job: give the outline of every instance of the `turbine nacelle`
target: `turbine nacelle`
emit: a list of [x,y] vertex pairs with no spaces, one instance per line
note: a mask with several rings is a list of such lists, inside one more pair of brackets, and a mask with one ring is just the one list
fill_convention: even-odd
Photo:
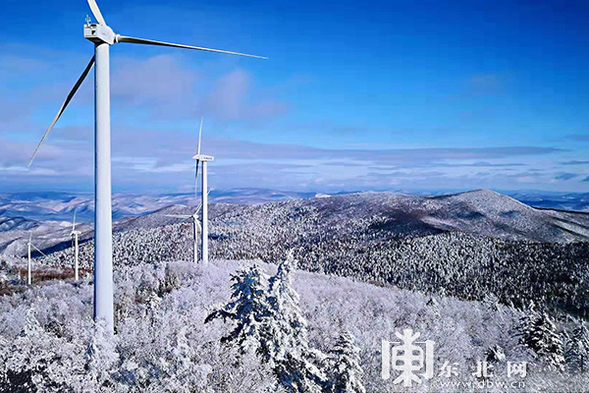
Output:
[[206,155],[198,154],[194,156],[193,157],[194,160],[210,162],[210,161],[214,161],[214,158],[215,157]]
[[84,27],[84,38],[85,38],[97,44],[106,43],[112,45],[118,42],[118,35],[108,26],[100,24],[85,24]]

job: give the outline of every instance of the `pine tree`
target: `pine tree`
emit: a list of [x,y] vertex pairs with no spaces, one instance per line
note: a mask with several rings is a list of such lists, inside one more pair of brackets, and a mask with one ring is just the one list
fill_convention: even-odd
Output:
[[221,338],[221,343],[235,345],[242,355],[251,350],[260,355],[270,339],[266,325],[269,315],[269,306],[264,289],[266,277],[256,264],[248,269],[240,271],[231,277],[233,290],[230,302],[221,309],[214,311],[205,319],[205,324],[217,318],[221,318],[225,321],[229,319],[236,323],[234,329],[226,336]]
[[362,381],[363,371],[360,363],[359,348],[355,345],[353,336],[348,332],[341,334],[332,352],[332,374],[333,378],[332,383],[334,393],[365,393],[365,388]]
[[241,271],[232,276],[232,294],[230,302],[222,308],[213,312],[205,319],[205,324],[216,318],[235,321],[235,327],[229,334],[221,339],[222,343],[235,345],[241,354],[252,351],[265,363],[271,367],[278,383],[289,393],[321,392],[327,383],[323,372],[315,365],[314,358],[321,357],[322,353],[310,347],[308,339],[308,325],[299,307],[299,294],[292,288],[291,275],[296,263],[291,254],[279,265],[276,275],[267,280],[258,267],[254,266],[247,270]]
[[299,307],[299,296],[292,286],[291,275],[296,266],[296,262],[291,251],[285,260],[278,265],[277,273],[269,280],[269,295],[268,299],[271,309],[272,316],[269,321],[269,327],[273,340],[269,349],[268,355],[272,362],[275,375],[281,384],[290,392],[319,392],[326,383],[325,376],[314,363],[314,358],[322,355],[319,351],[312,349],[309,344],[308,337],[308,325]]
[[567,339],[565,357],[567,362],[572,368],[581,372],[585,372],[586,365],[589,361],[589,331],[584,322],[581,321],[577,327],[572,331],[572,336]]
[[564,350],[563,343],[556,329],[556,327],[550,318],[546,313],[538,313],[530,306],[529,314],[524,317],[520,326],[519,325],[520,344],[531,349],[535,352],[536,356],[546,362],[550,367],[560,371],[564,371]]
[[308,344],[308,329],[307,322],[302,313],[299,307],[300,296],[292,287],[291,275],[296,266],[292,253],[289,253],[286,259],[279,264],[277,272],[269,281],[269,295],[268,300],[276,320],[281,322],[281,329],[285,339],[294,343],[298,342],[304,344]]

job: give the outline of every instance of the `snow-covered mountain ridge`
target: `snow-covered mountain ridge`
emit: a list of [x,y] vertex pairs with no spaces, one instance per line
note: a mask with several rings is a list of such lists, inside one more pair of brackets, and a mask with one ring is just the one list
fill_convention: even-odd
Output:
[[[426,235],[451,232],[458,232],[507,240],[520,240],[546,242],[565,242],[587,241],[589,237],[589,214],[533,208],[507,196],[486,190],[478,190],[464,193],[432,197],[425,197],[384,192],[377,193],[373,192],[300,199],[291,199],[260,204],[238,204],[212,203],[210,210],[211,225],[234,232],[240,232],[245,240],[258,238],[261,232],[290,231],[290,238],[303,236],[307,239],[324,236],[335,237],[344,237],[351,231],[360,231],[369,236],[401,237]],[[68,205],[64,221],[56,221],[57,214],[49,221],[33,221],[22,218],[9,218],[0,214],[0,252],[18,255],[24,253],[24,241],[32,231],[37,246],[50,252],[68,247],[69,235],[67,223],[71,218],[73,205]],[[155,202],[141,204],[135,199],[133,204],[115,199],[114,207],[121,205],[129,206],[134,213],[132,217],[122,218],[115,222],[115,231],[124,231],[136,228],[154,228],[177,223],[175,219],[165,218],[166,213],[182,214],[193,212],[194,198],[185,196],[163,197]],[[92,239],[92,226],[84,223],[84,214],[79,214],[80,228],[83,232],[82,241]],[[371,222],[368,227],[358,227],[359,223]]]
[[[0,217],[23,218],[42,221],[49,220],[69,220],[76,209],[81,219],[91,220],[93,216],[94,202],[92,193],[42,192],[19,192],[0,194]],[[151,195],[141,195],[121,193],[114,193],[113,198],[113,215],[115,219],[136,216],[152,212],[166,206],[175,204],[194,205],[198,203],[192,193],[186,193]],[[212,190],[210,197],[212,203],[253,204],[315,197],[320,198],[327,198],[333,196],[350,194],[355,192],[344,192],[330,195],[321,193],[281,191],[268,189],[254,188],[243,188],[245,189]],[[575,193],[562,193],[531,191],[514,191],[502,193],[534,207],[548,209],[579,211],[589,211],[589,194]],[[429,194],[417,193],[416,195],[436,195],[442,197],[448,193],[435,192]]]
[[[430,198],[387,193],[368,193],[285,201],[253,205],[211,204],[210,234],[210,257],[220,259],[259,259],[269,262],[281,260],[291,248],[302,261],[301,268],[428,292],[437,292],[442,286],[448,294],[468,299],[480,299],[493,292],[502,302],[520,304],[532,299],[568,312],[587,313],[589,276],[589,242],[583,241],[587,217],[583,214],[540,210],[532,208],[501,194],[482,190],[468,193]],[[165,213],[189,213],[193,207],[174,205],[148,215],[117,221],[114,236],[114,265],[119,266],[133,264],[192,259],[192,224],[165,217]],[[33,241],[51,255],[41,263],[56,266],[71,266],[73,258],[68,228],[56,233],[40,233],[37,227]],[[93,258],[92,227],[81,226],[80,264],[91,269]],[[20,239],[10,243],[5,252],[18,250],[24,256],[28,232],[21,232]]]
[[[546,242],[572,242],[589,240],[589,214],[538,209],[526,205],[508,196],[487,190],[477,190],[458,194],[430,197],[425,197],[383,192],[371,192],[332,196],[328,198],[312,198],[251,205],[211,205],[210,218],[213,225],[228,226],[234,228],[241,227],[264,226],[263,230],[270,231],[270,226],[291,227],[305,225],[309,231],[306,236],[319,231],[331,232],[336,227],[342,235],[357,227],[357,223],[371,221],[371,226],[362,229],[366,232],[384,232],[397,236],[420,236],[448,232],[459,232],[508,240],[524,240]],[[176,222],[162,216],[168,213],[186,213],[191,211],[190,207],[170,206],[151,214],[129,219],[120,225],[121,229],[156,227]]]

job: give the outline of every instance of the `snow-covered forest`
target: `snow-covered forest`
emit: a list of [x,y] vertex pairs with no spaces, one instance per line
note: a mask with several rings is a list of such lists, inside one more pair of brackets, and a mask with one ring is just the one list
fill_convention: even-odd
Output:
[[[289,272],[285,265],[278,274],[275,266],[257,262],[216,261],[205,267],[185,262],[146,264],[116,269],[116,336],[108,337],[92,320],[92,286],[88,278],[76,284],[55,280],[22,293],[0,298],[0,391],[13,392],[45,391],[166,392],[229,392],[306,391],[371,392],[404,391],[402,386],[381,378],[381,340],[394,338],[395,331],[410,327],[436,343],[435,361],[438,368],[448,360],[460,375],[452,377],[452,384],[481,382],[472,373],[478,361],[487,359],[495,365],[494,391],[512,382],[500,371],[508,361],[529,361],[524,391],[581,391],[589,382],[588,374],[578,371],[588,360],[579,353],[587,350],[587,330],[582,323],[571,318],[556,320],[531,308],[521,311],[498,303],[496,298],[488,297],[482,301],[467,301],[393,288],[384,288],[350,279],[300,271]],[[444,379],[436,378],[414,387],[415,391],[441,390]],[[280,309],[282,314],[267,326],[262,315]],[[267,332],[284,332],[269,341]]]

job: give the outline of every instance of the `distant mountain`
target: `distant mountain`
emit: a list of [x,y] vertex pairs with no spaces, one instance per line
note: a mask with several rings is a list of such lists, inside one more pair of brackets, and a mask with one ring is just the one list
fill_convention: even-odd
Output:
[[550,192],[528,191],[518,191],[514,192],[508,192],[507,194],[520,201],[534,207],[552,209],[582,211],[589,212],[589,193],[568,193]]
[[536,209],[508,196],[487,190],[477,190],[458,194],[425,199],[433,203],[426,208],[427,214],[424,220],[437,228],[511,240],[524,240],[554,242],[589,241],[589,214]]
[[[80,220],[88,221],[93,219],[94,209],[94,198],[92,194],[78,194],[59,192],[19,192],[21,193],[0,194],[0,217],[14,219],[21,218],[38,221],[51,220],[59,221],[64,220],[71,220],[75,209]],[[150,213],[170,205],[181,205],[193,206],[199,203],[192,193],[174,193],[157,195],[113,194],[113,218],[118,219],[128,217],[134,217]],[[307,192],[293,192],[259,188],[241,188],[228,190],[212,190],[210,197],[211,203],[252,204],[307,198],[327,198],[333,196],[348,195],[352,192],[345,192],[330,194]],[[531,191],[504,192],[513,198],[533,207],[548,209],[583,211],[589,212],[589,193],[558,193]],[[427,196],[420,193],[421,197]]]
[[16,217],[12,218],[8,217],[0,217],[0,232],[4,232],[14,230],[16,229],[25,230],[38,226],[38,222],[31,220],[21,217]]
[[[265,232],[290,229],[295,233],[301,233],[299,218],[304,217],[305,236],[334,231],[347,232],[362,222],[370,222],[370,226],[363,231],[384,232],[396,236],[421,236],[449,232],[459,232],[508,240],[522,240],[548,242],[569,242],[589,240],[589,214],[533,208],[508,196],[488,190],[477,190],[463,193],[432,197],[427,197],[381,192],[372,192],[344,195],[333,195],[327,198],[323,195],[313,198],[284,201],[259,205],[212,205],[210,211],[211,224]],[[178,222],[176,220],[164,217],[164,213],[184,214],[192,211],[190,207],[176,205],[165,208],[155,213],[120,222],[119,229],[153,228]]]
[[[309,239],[344,238],[349,235],[361,233],[367,236],[394,237],[413,237],[456,232],[511,241],[520,240],[539,242],[565,243],[589,240],[589,214],[585,213],[533,208],[511,197],[488,190],[477,190],[463,193],[430,197],[381,192],[371,192],[341,195],[318,195],[314,198],[294,199],[308,194],[279,193],[267,190],[234,190],[213,195],[209,215],[212,228],[218,228],[220,232],[238,233],[245,239],[256,239],[262,244],[267,243],[271,233],[281,232],[285,238],[305,237]],[[29,200],[14,199],[4,204],[0,214],[0,252],[19,254],[23,253],[25,240],[32,232],[38,247],[53,251],[69,247],[69,222],[77,208],[83,242],[92,239],[92,202],[85,196],[51,195],[62,199],[54,200],[44,196],[31,196]],[[177,194],[154,197],[126,195],[115,195],[113,202],[114,216],[119,218],[114,225],[115,231],[156,228],[179,223],[176,219],[163,216],[170,213],[181,214],[192,213],[197,202],[192,195]],[[50,220],[24,218],[26,214],[36,217],[49,217]],[[18,217],[10,217],[8,212],[18,213]],[[236,201],[247,201],[251,203],[230,204]],[[252,203],[270,199],[275,202]]]
[[[0,217],[14,218],[19,217],[36,220],[71,220],[75,209],[80,220],[92,220],[94,212],[94,198],[92,194],[77,194],[53,192],[44,193],[25,192],[21,193],[0,194]],[[193,193],[180,193],[182,194],[145,195],[123,194],[114,194],[112,202],[113,206],[113,218],[117,219],[127,217],[137,216],[153,212],[166,206],[178,204],[193,206],[198,204],[200,199],[196,199]],[[247,204],[312,197],[315,193],[293,192],[287,192],[265,189],[251,189],[212,190],[210,197],[210,202],[231,203],[243,203]]]

